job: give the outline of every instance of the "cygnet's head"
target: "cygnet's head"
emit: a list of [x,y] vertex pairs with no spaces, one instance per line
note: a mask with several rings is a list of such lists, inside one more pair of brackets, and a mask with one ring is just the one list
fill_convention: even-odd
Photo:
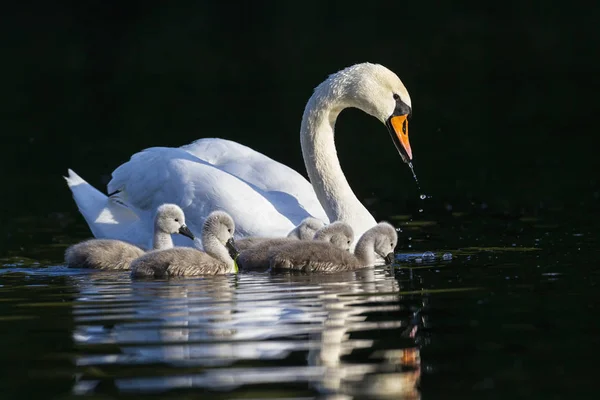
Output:
[[318,230],[314,236],[314,240],[326,241],[338,248],[342,250],[349,251],[354,240],[354,232],[350,225],[341,221],[336,221]]
[[388,265],[394,262],[394,250],[397,244],[398,238],[395,228],[390,224],[386,222],[380,222],[374,227],[365,232],[360,240],[369,240],[373,242],[373,252],[383,258]]
[[411,99],[406,88],[396,74],[380,64],[362,63],[346,68],[332,75],[323,83],[332,86],[333,91],[338,91],[341,96],[341,100],[348,107],[356,107],[373,116],[386,125],[394,143],[404,162],[408,164],[412,159],[412,152],[408,135],[408,118],[412,113]]
[[227,248],[230,253],[235,252],[237,256],[238,251],[235,245],[233,237],[235,233],[235,225],[231,216],[227,213],[223,211],[214,211],[208,215],[203,226],[202,236],[203,244],[210,240],[218,240],[219,243],[227,247]]
[[295,228],[288,234],[288,238],[296,238],[302,240],[312,240],[317,230],[321,229],[325,225],[321,220],[311,217],[307,217]]
[[185,215],[182,209],[178,206],[174,204],[163,204],[157,208],[155,219],[155,224],[156,228],[163,232],[171,234],[178,233],[194,240],[194,236],[185,223]]

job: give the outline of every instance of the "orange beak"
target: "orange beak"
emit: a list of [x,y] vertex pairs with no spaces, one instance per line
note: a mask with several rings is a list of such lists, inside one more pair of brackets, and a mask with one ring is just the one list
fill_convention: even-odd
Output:
[[388,128],[392,137],[393,141],[401,155],[408,164],[412,159],[412,152],[409,140],[408,133],[408,122],[407,117],[409,116],[405,114],[390,117],[388,121]]

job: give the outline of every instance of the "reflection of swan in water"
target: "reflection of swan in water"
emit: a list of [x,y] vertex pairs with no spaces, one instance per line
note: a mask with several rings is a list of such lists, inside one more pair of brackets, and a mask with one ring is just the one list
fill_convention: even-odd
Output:
[[[311,335],[310,342],[318,344],[310,348],[307,359],[309,366],[325,366],[323,379],[315,385],[319,391],[326,392],[347,393],[351,395],[390,396],[415,399],[420,397],[416,387],[420,372],[418,365],[413,363],[414,371],[391,374],[382,373],[381,366],[365,364],[349,364],[341,361],[341,357],[351,355],[353,350],[373,346],[373,341],[349,340],[350,332],[396,328],[402,321],[369,322],[365,314],[371,312],[392,312],[401,309],[400,304],[372,307],[367,304],[375,301],[396,303],[397,295],[391,294],[400,291],[398,283],[395,279],[382,279],[382,271],[362,270],[355,272],[355,284],[349,286],[349,291],[340,293],[332,291],[319,296],[327,315],[323,323],[322,331]],[[386,364],[393,367],[399,364],[406,364],[406,354],[417,354],[418,363],[418,350],[414,348],[391,350],[403,356],[385,360]],[[377,292],[388,293],[380,297],[377,296]],[[364,293],[372,293],[373,296],[364,297]]]
[[[406,318],[400,315],[404,306],[398,302],[399,285],[397,280],[383,269],[369,269],[328,275],[283,275],[245,274],[234,276],[218,276],[180,281],[128,281],[126,276],[113,285],[107,284],[107,278],[85,280],[81,285],[81,298],[96,299],[96,309],[101,312],[123,310],[122,320],[111,327],[94,331],[84,320],[77,321],[79,333],[87,333],[87,340],[81,335],[74,340],[115,344],[120,349],[117,353],[107,356],[80,354],[76,360],[79,367],[118,363],[131,364],[129,368],[150,363],[159,363],[165,366],[155,370],[144,369],[144,378],[114,379],[118,390],[150,390],[194,387],[232,389],[238,386],[264,383],[308,381],[318,392],[375,395],[386,394],[396,397],[415,398],[414,383],[418,376],[418,365],[414,372],[384,373],[386,368],[399,372],[398,364],[406,363],[407,351],[393,348],[406,346],[406,342],[388,344],[377,355],[370,350],[380,334],[369,334],[386,329],[399,330],[398,336],[406,330]],[[280,363],[294,352],[306,352],[308,365]],[[126,300],[123,305],[111,306],[110,302],[98,308],[98,299]],[[372,312],[384,312],[394,317],[381,321],[371,321]],[[201,367],[203,372],[177,374],[176,368],[185,367]],[[403,385],[392,387],[387,384],[401,381]],[[162,368],[169,368],[169,376],[163,376]],[[85,382],[76,386],[85,393]],[[114,297],[109,299],[106,294],[111,292]]]

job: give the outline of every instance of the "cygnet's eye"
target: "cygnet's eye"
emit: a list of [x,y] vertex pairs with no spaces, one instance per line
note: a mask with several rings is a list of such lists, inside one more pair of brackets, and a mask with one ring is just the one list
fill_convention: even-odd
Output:
[[395,247],[393,243],[391,243],[391,248],[394,248]]
[[176,221],[174,222],[179,222],[179,219],[177,218],[173,219]]
[[398,100],[400,97],[398,94],[394,93],[393,96],[394,100]]
[[349,240],[348,239],[347,244],[350,244],[352,242]]
[[231,233],[232,232],[231,228],[228,228],[228,232]]

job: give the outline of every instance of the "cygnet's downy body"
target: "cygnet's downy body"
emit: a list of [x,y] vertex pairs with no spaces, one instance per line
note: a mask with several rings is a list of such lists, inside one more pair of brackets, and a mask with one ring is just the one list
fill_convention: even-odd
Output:
[[237,261],[241,269],[248,270],[261,270],[268,269],[271,256],[274,250],[285,245],[297,245],[301,246],[304,243],[311,243],[315,241],[319,241],[342,251],[348,252],[354,240],[354,234],[352,229],[348,224],[338,221],[321,228],[314,233],[314,240],[303,240],[284,238],[269,240],[243,251],[240,251]]
[[233,220],[227,213],[220,211],[213,211],[205,220],[202,232],[202,241],[205,253],[194,248],[184,247],[177,247],[169,249],[149,252],[138,258],[131,263],[132,277],[152,277],[157,278],[183,276],[210,275],[224,274],[235,272],[235,262],[229,254],[229,248],[232,252],[236,251],[233,239],[235,228]]
[[[128,270],[132,261],[143,255],[145,251],[134,245],[124,241],[108,239],[91,239],[69,247],[65,252],[65,263],[72,268],[86,268],[120,270]],[[181,208],[174,204],[162,204],[157,210],[154,221],[153,249],[159,250],[173,247],[172,234],[180,234],[188,237],[193,240],[194,236],[185,223],[185,215]]]
[[305,240],[312,240],[316,232],[324,227],[325,225],[321,220],[311,217],[307,217],[297,226],[293,230],[288,233],[287,237],[292,239]]
[[355,270],[367,267],[375,264],[377,255],[385,259],[386,263],[392,263],[394,259],[394,249],[397,243],[397,233],[393,226],[385,222],[381,222],[374,227],[366,231],[357,242],[354,254],[339,249],[325,242],[318,241],[290,243],[280,246],[272,251],[269,260],[269,265],[272,270],[287,270],[307,272],[333,272]]
[[346,251],[350,251],[351,245],[354,241],[354,232],[350,225],[344,222],[336,221],[316,231],[312,240],[330,243],[335,247]]
[[262,237],[256,236],[248,237],[236,240],[236,247],[240,252],[266,242],[273,244],[277,243],[280,244],[286,243],[290,240],[312,240],[317,230],[318,230],[324,227],[324,223],[320,220],[310,217],[306,217],[301,223],[288,233],[287,237]]

